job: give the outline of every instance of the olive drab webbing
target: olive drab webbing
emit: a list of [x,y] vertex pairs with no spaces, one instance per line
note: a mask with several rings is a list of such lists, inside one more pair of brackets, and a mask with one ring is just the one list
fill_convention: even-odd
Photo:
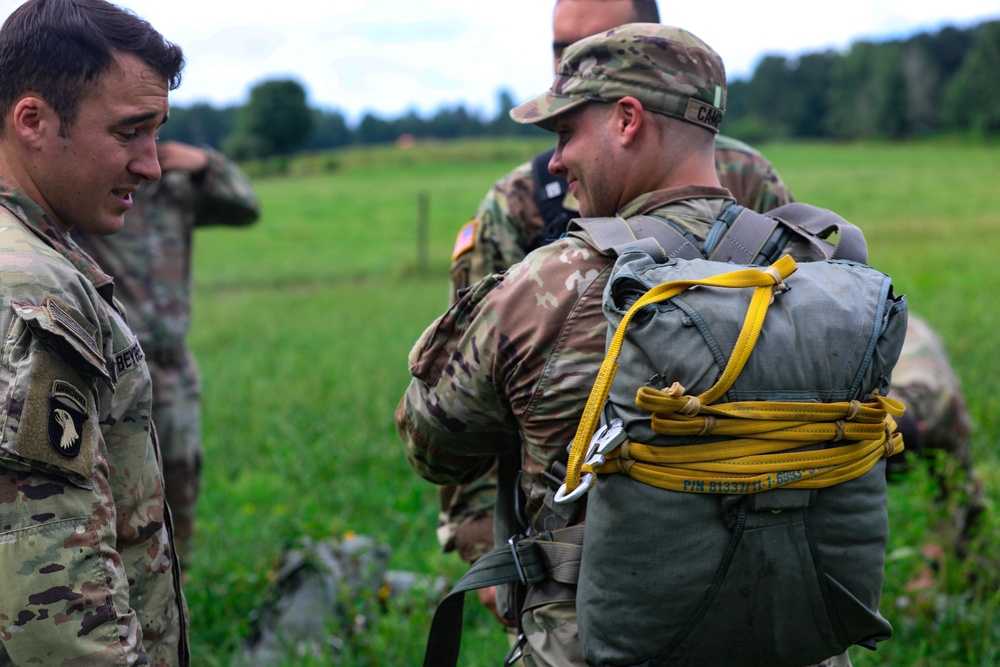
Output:
[[[568,230],[605,254],[618,256],[605,291],[604,309],[609,321],[608,353],[579,426],[557,501],[587,497],[585,524],[510,541],[476,562],[440,605],[433,622],[424,665],[456,665],[461,634],[462,594],[475,588],[515,581],[528,588],[528,601],[552,579],[575,589],[581,644],[589,664],[662,665],[670,664],[795,665],[819,662],[857,643],[872,648],[892,631],[878,610],[888,529],[883,458],[903,448],[894,421],[902,406],[885,396],[905,330],[906,298],[893,296],[890,278],[866,266],[867,252],[861,231],[827,210],[792,203],[763,215],[733,205],[719,219],[703,246],[667,220],[651,216],[572,220]],[[832,261],[797,263],[777,256],[789,242],[803,243]],[[824,239],[836,232],[835,246]]]

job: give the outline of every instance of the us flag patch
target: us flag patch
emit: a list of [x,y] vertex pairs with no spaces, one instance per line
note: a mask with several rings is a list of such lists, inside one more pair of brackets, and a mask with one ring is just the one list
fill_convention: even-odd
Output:
[[472,220],[462,227],[457,236],[452,256],[452,262],[462,254],[473,247],[475,243],[476,220]]

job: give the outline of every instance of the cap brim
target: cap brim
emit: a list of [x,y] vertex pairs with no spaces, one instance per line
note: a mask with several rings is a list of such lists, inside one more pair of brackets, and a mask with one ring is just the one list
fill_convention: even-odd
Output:
[[557,95],[548,91],[510,110],[510,117],[516,122],[523,124],[534,124],[550,131],[552,130],[552,123],[555,117],[580,106],[590,101],[587,97]]

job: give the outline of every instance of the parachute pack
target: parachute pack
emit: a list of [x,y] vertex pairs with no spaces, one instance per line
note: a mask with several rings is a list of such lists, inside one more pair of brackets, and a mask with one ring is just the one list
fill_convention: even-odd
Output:
[[[605,291],[603,307],[609,323],[607,353],[570,450],[564,484],[550,499],[555,506],[586,500],[586,523],[513,541],[478,560],[437,609],[424,665],[451,665],[457,660],[463,591],[515,580],[528,588],[527,604],[544,604],[544,597],[531,594],[553,581],[575,589],[580,641],[588,664],[624,666],[656,665],[799,666],[820,662],[857,644],[871,648],[891,635],[892,627],[878,612],[888,534],[884,458],[903,449],[893,418],[903,415],[902,405],[886,396],[906,330],[906,297],[894,295],[890,278],[866,265],[867,252],[861,231],[828,211],[792,203],[764,216],[735,205],[726,210],[702,246],[666,220],[649,216],[574,220],[569,230],[601,251],[618,255]],[[792,244],[824,259],[798,264],[782,252]],[[824,241],[836,231],[836,246]]]

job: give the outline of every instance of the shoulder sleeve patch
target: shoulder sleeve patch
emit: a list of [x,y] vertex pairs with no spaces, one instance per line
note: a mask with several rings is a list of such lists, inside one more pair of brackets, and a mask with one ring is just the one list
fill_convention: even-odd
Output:
[[89,488],[97,458],[99,435],[94,379],[84,378],[70,365],[44,349],[34,347],[19,364],[19,376],[24,378],[23,385],[17,383],[11,388],[12,398],[4,406],[2,441],[0,455],[49,474],[57,474],[67,478],[76,485]]
[[457,236],[452,255],[452,261],[456,260],[462,254],[474,247],[475,243],[476,230],[477,224],[476,220],[471,220],[462,227]]

